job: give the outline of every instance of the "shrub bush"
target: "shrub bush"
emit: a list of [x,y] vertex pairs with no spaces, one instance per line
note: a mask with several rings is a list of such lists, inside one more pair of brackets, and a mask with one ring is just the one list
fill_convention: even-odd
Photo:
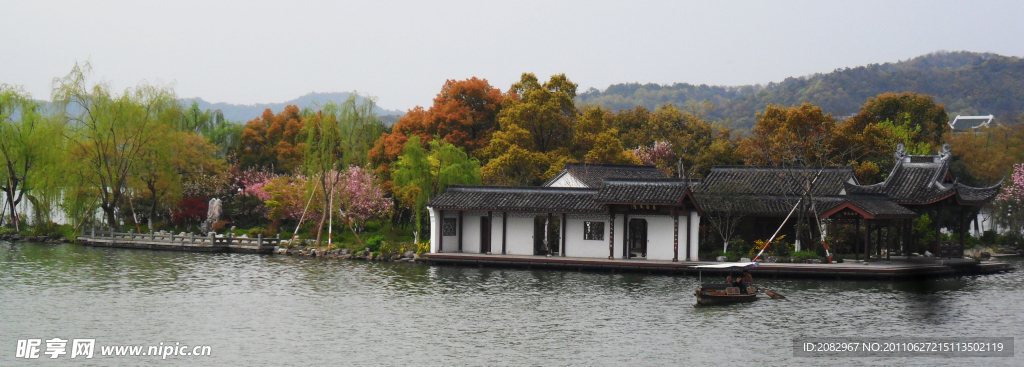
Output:
[[377,221],[369,221],[363,224],[363,228],[364,232],[378,232],[381,228],[381,223]]
[[52,236],[56,237],[64,235],[60,225],[52,222],[47,222],[45,223],[38,224],[32,229],[31,235],[36,236]]
[[385,239],[385,236],[381,235],[375,235],[370,237],[370,238],[366,240],[366,247],[370,249],[371,252],[377,252],[380,250],[381,246]]
[[270,235],[268,230],[262,228],[256,227],[256,228],[249,229],[247,233],[248,237],[255,238],[262,234],[264,238],[266,238],[270,236]]
[[388,256],[398,254],[400,255],[409,250],[418,251],[417,246],[410,242],[399,242],[383,241],[380,246],[380,252]]
[[809,259],[819,259],[820,257],[816,252],[812,251],[795,251],[790,254],[791,258],[792,257],[798,262],[802,262]]

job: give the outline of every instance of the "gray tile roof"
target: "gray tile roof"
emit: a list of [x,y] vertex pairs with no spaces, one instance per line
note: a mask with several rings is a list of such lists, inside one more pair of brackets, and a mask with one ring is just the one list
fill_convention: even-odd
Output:
[[445,191],[430,201],[427,206],[443,210],[484,210],[530,212],[605,213],[605,205],[593,201],[598,189],[582,188],[521,187],[485,186],[456,186],[448,186]]
[[[725,193],[747,195],[792,195],[801,196],[805,191],[805,185],[811,181],[815,182],[811,192],[815,196],[840,195],[844,188],[844,183],[856,182],[852,168],[848,167],[802,168],[784,168],[757,166],[714,166],[711,171],[694,191],[708,193],[720,192]],[[815,176],[820,172],[820,176],[814,181]]]
[[[918,215],[913,211],[889,200],[882,196],[847,196],[839,198],[831,198],[839,200],[834,200],[816,208],[819,215],[825,214],[829,211],[842,205],[848,203],[866,212],[876,218],[909,218]],[[826,205],[831,204],[831,206]]]
[[932,203],[955,195],[960,203],[968,205],[979,205],[991,201],[998,193],[1001,187],[1001,183],[986,188],[978,188],[965,185],[952,181],[947,160],[934,159],[930,162],[906,162],[902,160],[898,161],[886,180],[878,184],[862,186],[846,183],[846,191],[850,194],[886,194],[891,201],[906,205],[923,205]]
[[669,204],[676,204],[682,201],[690,186],[688,181],[677,179],[658,179],[638,180],[606,179],[596,195],[595,200],[601,203]]
[[668,178],[661,170],[653,166],[621,165],[576,163],[566,162],[565,167],[561,173],[542,185],[546,186],[566,174],[571,175],[592,189],[600,187],[605,179],[661,179]]

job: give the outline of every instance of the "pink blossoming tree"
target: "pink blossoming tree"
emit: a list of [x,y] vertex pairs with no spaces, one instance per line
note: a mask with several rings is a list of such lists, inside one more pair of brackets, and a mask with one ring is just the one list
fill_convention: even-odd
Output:
[[995,202],[998,212],[997,222],[1013,231],[1019,239],[1024,238],[1024,163],[1019,163],[1014,165],[1013,173],[1009,183],[1004,184],[1003,190],[996,198]]
[[358,235],[356,228],[361,228],[362,224],[371,219],[384,217],[390,214],[393,206],[392,200],[386,197],[383,188],[378,184],[376,176],[370,170],[357,166],[351,166],[340,175],[335,203],[338,207],[339,218],[344,221],[356,236],[357,241],[362,242]]

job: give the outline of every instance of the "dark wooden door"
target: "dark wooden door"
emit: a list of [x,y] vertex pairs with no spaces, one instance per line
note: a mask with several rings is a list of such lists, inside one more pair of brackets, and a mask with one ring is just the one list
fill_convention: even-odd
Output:
[[642,257],[646,258],[647,246],[647,221],[644,219],[631,219],[629,223],[628,243],[629,257]]

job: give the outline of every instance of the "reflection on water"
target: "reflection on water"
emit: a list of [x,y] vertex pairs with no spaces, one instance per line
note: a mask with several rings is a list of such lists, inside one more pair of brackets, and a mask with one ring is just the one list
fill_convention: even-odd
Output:
[[[664,365],[692,364],[825,365],[854,363],[880,365],[932,365],[951,362],[924,358],[835,360],[792,357],[791,338],[800,336],[1015,336],[1018,357],[1024,349],[1024,272],[920,282],[754,280],[788,297],[787,301],[763,299],[755,303],[720,307],[694,307],[695,277],[431,266],[237,254],[201,254],[89,248],[76,245],[0,244],[0,351],[0,365],[40,362],[13,360],[16,340],[31,338],[96,338],[99,345],[179,343],[189,345],[212,345],[213,357],[95,357],[91,362],[61,358],[55,361],[80,365],[320,365],[327,364],[390,365]],[[955,360],[956,364],[1021,365],[1021,357],[1011,359]],[[1021,260],[1011,260],[1021,270]]]

